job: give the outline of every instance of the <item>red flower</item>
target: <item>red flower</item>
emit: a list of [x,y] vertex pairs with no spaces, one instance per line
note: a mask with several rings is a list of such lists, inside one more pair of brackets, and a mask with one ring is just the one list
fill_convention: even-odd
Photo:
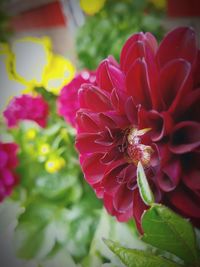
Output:
[[96,78],[95,73],[91,71],[90,72],[85,70],[76,75],[76,76],[70,83],[63,87],[57,101],[57,106],[58,114],[64,117],[66,121],[72,125],[74,128],[76,124],[75,119],[76,113],[79,108],[78,95],[78,91],[82,84],[87,83],[95,84]]
[[151,33],[141,33],[135,34],[128,39],[121,52],[120,65],[111,58],[102,61],[97,70],[97,87],[89,84],[83,86],[79,93],[80,109],[77,114],[78,135],[76,141],[76,145],[79,152],[81,165],[87,181],[94,189],[98,197],[103,198],[104,204],[109,213],[117,217],[118,221],[126,221],[134,216],[139,229],[141,230],[140,220],[143,212],[146,208],[139,194],[136,179],[136,168],[138,161],[142,162],[151,187],[155,195],[157,202],[163,203],[190,219],[195,225],[200,226],[200,119],[200,55],[195,34],[191,28],[180,27],[167,34],[159,46]]
[[43,96],[38,96],[34,97],[30,95],[24,95],[26,94],[16,97],[15,97],[11,100],[3,114],[6,119],[7,125],[11,128],[17,126],[18,122],[21,120],[30,120],[34,121],[40,125],[41,127],[45,127],[46,125],[47,118],[48,114],[48,105],[42,97]]
[[15,168],[16,168],[18,164],[18,160],[16,155],[18,147],[15,143],[4,143],[0,142],[0,203],[6,197],[10,195],[12,191],[14,186],[18,183],[18,178],[16,174],[15,173]]

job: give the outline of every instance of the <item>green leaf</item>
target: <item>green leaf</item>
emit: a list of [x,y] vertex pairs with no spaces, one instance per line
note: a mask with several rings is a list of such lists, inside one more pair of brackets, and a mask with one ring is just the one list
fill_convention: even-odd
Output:
[[62,244],[66,240],[67,236],[67,210],[38,200],[38,201],[31,203],[27,206],[25,211],[19,218],[15,233],[15,237],[16,247],[17,253],[20,258],[28,259],[33,258],[38,259],[42,259],[51,252],[56,242]]
[[142,218],[142,226],[144,233],[142,240],[158,248],[172,253],[182,259],[187,263],[193,266],[199,266],[198,259],[198,253],[194,230],[191,224],[185,219],[184,219],[166,207],[158,204],[154,204],[150,209],[145,212]]
[[[57,200],[61,199],[61,202],[66,204],[75,202],[76,201],[80,199],[82,193],[82,189],[80,184],[78,183],[77,174],[76,172],[69,171],[65,173],[61,172],[52,174],[44,173],[43,173],[38,177],[35,182],[35,192],[36,192],[48,199]],[[65,197],[66,201],[64,199]]]
[[130,249],[122,247],[117,243],[114,242],[110,240],[104,240],[104,241],[114,254],[116,254],[124,264],[128,267],[178,267],[182,266],[169,260],[145,251],[138,250],[134,249]]
[[150,205],[151,205],[155,202],[154,197],[147,180],[142,164],[139,161],[137,168],[137,182],[139,189],[140,195],[142,198],[145,204]]
[[46,260],[40,263],[42,267],[78,267],[78,265],[76,265],[72,258],[65,247],[61,250],[62,251],[57,252],[52,255],[48,256]]

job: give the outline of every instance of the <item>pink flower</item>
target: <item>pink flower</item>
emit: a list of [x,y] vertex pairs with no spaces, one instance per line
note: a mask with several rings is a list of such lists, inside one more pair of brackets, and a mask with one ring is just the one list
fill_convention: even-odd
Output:
[[5,197],[9,196],[12,192],[13,188],[17,185],[18,181],[18,178],[15,172],[15,168],[16,168],[18,164],[18,160],[16,155],[18,147],[15,143],[4,143],[0,142],[0,202],[4,200]]
[[57,108],[59,115],[63,116],[67,122],[71,124],[74,128],[75,126],[75,119],[76,113],[79,108],[78,95],[78,91],[82,84],[87,83],[95,84],[96,77],[94,72],[85,70],[76,75],[76,77],[68,84],[61,90],[61,93],[57,101]]
[[80,108],[77,114],[77,123],[78,133],[76,141],[76,146],[80,154],[80,162],[87,181],[93,188],[99,198],[103,198],[104,204],[110,214],[116,216],[119,221],[126,221],[134,217],[138,227],[142,233],[140,222],[141,216],[146,208],[140,196],[136,179],[136,170],[139,160],[143,165],[150,185],[156,198],[156,202],[163,203],[191,220],[196,226],[200,226],[200,94],[200,53],[197,46],[197,38],[192,28],[182,27],[174,30],[167,34],[159,46],[153,35],[149,33],[137,33],[130,37],[122,48],[120,60],[120,64],[109,58],[101,62],[97,70],[96,79],[97,85],[83,85],[79,93],[79,100]]
[[11,100],[3,114],[6,119],[7,125],[11,128],[17,126],[18,122],[22,120],[30,120],[34,121],[40,125],[41,127],[45,127],[46,125],[48,113],[48,105],[42,97],[43,96],[36,96],[34,97],[30,95],[24,95],[26,94],[16,97],[15,97]]

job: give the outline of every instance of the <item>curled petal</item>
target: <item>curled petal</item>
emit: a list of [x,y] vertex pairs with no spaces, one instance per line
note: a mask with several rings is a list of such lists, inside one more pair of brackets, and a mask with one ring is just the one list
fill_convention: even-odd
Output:
[[99,132],[100,130],[100,129],[96,121],[97,121],[98,118],[96,114],[92,114],[87,111],[82,109],[77,112],[76,120],[78,127],[78,131],[81,132],[92,133]]
[[121,70],[111,63],[109,59],[104,59],[106,60],[102,61],[97,70],[97,83],[101,89],[103,89],[109,92],[110,92],[114,89],[112,88],[116,88],[119,90],[124,90],[125,84],[125,78],[123,73]]
[[106,192],[110,194],[110,193],[114,193],[117,189],[119,185],[119,183],[117,181],[116,177],[123,169],[127,167],[128,164],[123,161],[125,160],[119,160],[114,162],[113,162],[107,166],[107,168],[103,179],[102,184],[104,187]]
[[132,216],[132,208],[129,209],[124,212],[121,213],[116,211],[113,204],[113,196],[109,194],[105,193],[104,196],[104,205],[106,209],[111,215],[116,216],[118,221],[121,222],[127,222]]
[[99,144],[96,142],[95,142],[99,137],[99,135],[94,133],[82,133],[78,135],[76,139],[76,146],[80,153],[82,154],[87,153],[100,152],[104,152],[106,151],[106,147],[101,144]]
[[174,124],[172,118],[168,112],[164,112],[160,113],[154,110],[148,111],[144,110],[146,109],[141,108],[138,113],[139,121],[139,128],[143,129],[144,128],[148,128],[152,129],[150,131],[152,141],[156,142],[161,140],[162,138],[170,133]]
[[150,92],[149,80],[147,70],[147,66],[145,61],[138,58],[129,70],[126,76],[126,83],[127,91],[128,95],[132,96],[134,102],[136,106],[140,104],[146,108],[146,109],[150,109],[152,106]]
[[128,189],[126,184],[121,184],[118,188],[114,194],[113,203],[115,209],[119,212],[123,212],[123,213],[131,208],[132,208],[133,202],[133,191]]
[[133,101],[133,98],[131,97],[129,97],[126,102],[125,107],[125,112],[128,119],[130,123],[130,124],[135,125],[139,124],[138,123],[138,109],[135,105]]
[[156,52],[157,48],[157,42],[155,38],[152,34],[147,32],[145,34],[141,32],[133,35],[128,39],[122,49],[120,57],[120,63],[122,70],[127,71],[129,70],[130,63],[133,63],[137,58],[141,58],[145,56],[145,50],[150,49],[153,54]]
[[198,50],[197,49],[197,39],[194,31],[192,28],[184,27],[180,27],[168,33],[163,40],[160,45],[158,49],[157,56],[157,61],[160,67],[161,68],[165,66],[170,61],[178,58],[182,58],[186,60],[192,64],[195,63]]
[[171,142],[169,146],[170,150],[174,153],[176,154],[180,154],[187,153],[196,149],[200,146],[200,123],[195,122],[191,121],[185,121],[176,125],[172,133]]
[[104,170],[104,166],[101,162],[100,160],[102,156],[102,154],[100,153],[93,153],[95,154],[91,154],[84,158],[84,159],[82,162],[82,168],[85,175],[85,178],[90,185],[95,184],[101,181],[103,177]]
[[105,90],[104,92],[96,87],[89,84],[84,84],[79,91],[79,101],[81,108],[84,108],[92,110],[93,112],[97,112],[111,110],[112,108],[109,98],[108,94],[106,94]]
[[132,180],[135,185],[136,177],[136,169],[135,165],[131,164],[130,164],[125,168],[118,174],[116,178],[118,183],[120,184],[125,183],[127,183],[127,187],[131,190],[132,189],[128,187],[130,186],[131,188]]
[[157,181],[160,188],[162,190],[165,192],[168,192],[174,190],[177,186],[180,180],[181,174],[181,166],[179,161],[178,160],[174,160],[164,167],[160,173],[157,177]]
[[99,114],[99,118],[102,126],[103,128],[103,125],[108,127],[115,128],[124,128],[128,126],[129,124],[129,122],[126,116],[124,115],[119,115],[117,112],[113,111],[110,111],[106,112],[102,112]]
[[118,160],[123,157],[123,153],[120,153],[117,147],[113,146],[115,147],[113,147],[106,153],[104,155],[101,159],[101,162],[104,164],[109,164],[114,161],[117,160]]
[[114,109],[120,114],[124,114],[125,112],[125,105],[127,97],[127,96],[124,91],[118,91],[114,88],[112,91],[111,96],[111,101]]
[[179,109],[179,104],[187,92],[188,93],[192,88],[191,67],[191,65],[186,61],[181,59],[177,59],[177,60],[172,61],[168,64],[161,70],[158,82],[159,90],[160,93],[161,91],[161,99],[162,99],[161,103],[160,110],[170,110],[170,112],[177,111],[178,107]]

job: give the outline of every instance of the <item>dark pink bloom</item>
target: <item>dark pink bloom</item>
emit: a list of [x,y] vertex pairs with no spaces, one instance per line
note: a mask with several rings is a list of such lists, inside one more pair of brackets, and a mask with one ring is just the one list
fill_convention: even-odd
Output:
[[82,84],[87,83],[95,84],[96,79],[95,72],[85,70],[76,75],[76,76],[70,83],[63,87],[57,101],[57,107],[59,115],[63,116],[67,122],[71,124],[74,128],[75,126],[75,119],[76,113],[79,108],[78,95],[78,91]]
[[40,125],[41,127],[45,127],[46,125],[48,113],[49,108],[47,102],[41,97],[43,96],[37,96],[25,95],[26,94],[19,96],[13,98],[8,105],[3,114],[6,119],[7,125],[11,128],[17,126],[18,122],[22,120],[30,120],[34,121]]
[[18,147],[15,143],[4,143],[0,142],[0,202],[4,200],[3,199],[11,194],[13,189],[17,184],[18,182],[18,178],[15,172],[15,168],[17,167],[18,163],[17,155],[16,155]]
[[200,52],[198,48],[196,35],[191,28],[183,27],[174,30],[167,34],[159,46],[153,35],[149,33],[136,33],[128,39],[121,51],[120,64],[109,58],[101,62],[97,70],[96,79],[97,85],[83,85],[79,93],[80,108],[77,114],[77,127],[78,133],[76,141],[76,146],[80,154],[80,162],[87,181],[94,189],[98,197],[103,198],[104,204],[109,213],[117,217],[118,221],[126,221],[134,217],[139,228],[142,232],[140,222],[141,216],[146,208],[139,194],[136,178],[136,168],[139,161],[143,164],[148,179],[157,201],[163,203],[191,220],[196,226],[200,226],[200,94]]

